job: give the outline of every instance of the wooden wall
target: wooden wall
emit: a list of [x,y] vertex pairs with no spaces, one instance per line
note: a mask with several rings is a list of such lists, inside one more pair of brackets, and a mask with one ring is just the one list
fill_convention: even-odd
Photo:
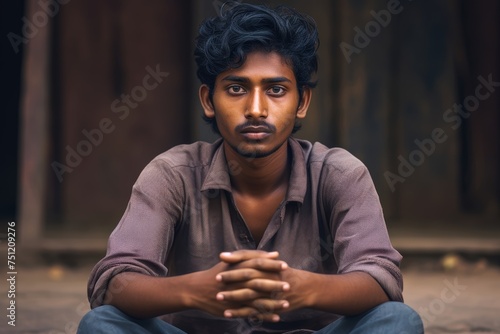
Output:
[[[400,0],[314,1],[284,0],[267,3],[289,5],[309,14],[317,21],[321,38],[319,84],[315,90],[310,112],[298,137],[348,149],[368,166],[380,196],[387,218],[391,221],[403,221],[411,227],[424,222],[446,221],[454,222],[470,214],[498,221],[500,180],[499,92],[492,92],[469,117],[459,117],[450,108],[474,94],[480,76],[499,81],[499,5],[495,2],[466,0],[459,2],[448,0],[438,2]],[[48,179],[48,227],[92,231],[113,229],[125,208],[132,185],[142,168],[157,154],[179,143],[216,138],[203,122],[197,95],[198,87],[192,50],[198,26],[205,17],[216,15],[222,1],[193,0],[189,1],[159,0],[144,2],[129,0],[117,1],[75,0],[63,6],[53,22],[51,42],[52,58],[50,115],[51,135],[50,165]],[[67,159],[68,149],[90,153],[79,161]],[[161,73],[157,86],[153,79],[144,83],[144,78],[157,68]],[[90,142],[83,130],[92,132],[98,144],[86,145],[83,141]],[[54,162],[69,168],[54,172]],[[94,130],[99,128],[104,133],[101,140]],[[29,213],[29,205],[22,210]]]
[[[161,0],[144,2],[132,1],[74,1],[66,5],[59,14],[54,36],[55,47],[54,70],[56,74],[53,98],[54,110],[53,128],[54,142],[54,160],[71,167],[72,172],[60,173],[61,178],[51,172],[51,182],[57,194],[53,203],[66,227],[90,229],[115,225],[126,207],[132,185],[145,165],[156,155],[175,145],[189,141],[190,115],[190,101],[187,97],[190,85],[189,71],[191,64],[189,52],[191,42],[185,32],[190,30],[190,9],[187,2]],[[92,151],[78,162],[78,158],[67,158],[70,148],[80,153]],[[91,146],[81,143],[90,141],[83,131],[91,132],[94,142]]]
[[[472,212],[481,212],[491,219],[498,219],[500,211],[499,202],[500,194],[500,178],[498,174],[500,167],[500,88],[498,84],[500,80],[500,67],[499,63],[500,55],[500,1],[477,1],[467,0],[462,5],[462,26],[464,54],[463,65],[460,72],[462,84],[463,96],[475,95],[476,88],[479,83],[478,77],[481,76],[486,79],[490,76],[498,85],[488,97],[481,101],[477,109],[471,113],[470,117],[464,120],[464,127],[463,131],[466,145],[462,146],[464,165],[462,186],[463,192],[463,207]],[[488,93],[482,89],[481,94]]]

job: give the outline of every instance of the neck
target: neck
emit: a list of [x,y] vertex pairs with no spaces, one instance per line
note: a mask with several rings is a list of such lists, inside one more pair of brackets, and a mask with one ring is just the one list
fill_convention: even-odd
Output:
[[288,162],[289,157],[288,152],[288,142],[285,142],[279,149],[267,157],[257,158],[247,158],[242,156],[227,144],[224,144],[225,153],[229,168],[231,172],[231,182],[233,190],[241,194],[258,197],[267,195],[281,188],[288,183],[290,172],[290,165]]

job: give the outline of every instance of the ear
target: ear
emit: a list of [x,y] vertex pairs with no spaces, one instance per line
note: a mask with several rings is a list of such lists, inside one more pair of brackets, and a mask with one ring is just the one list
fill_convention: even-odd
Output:
[[296,118],[302,119],[306,116],[311,100],[312,96],[312,89],[309,87],[304,87],[300,105],[298,106]]
[[213,104],[210,98],[210,91],[209,87],[205,84],[204,84],[200,86],[199,91],[199,98],[202,106],[204,110],[204,113],[205,117],[210,118],[214,118],[215,114]]

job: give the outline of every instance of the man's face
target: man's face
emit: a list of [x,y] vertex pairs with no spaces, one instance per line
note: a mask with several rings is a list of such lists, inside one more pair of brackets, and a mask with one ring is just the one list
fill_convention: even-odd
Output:
[[245,62],[241,67],[225,71],[217,76],[213,96],[213,105],[208,97],[208,86],[201,86],[200,95],[206,116],[211,118],[215,117],[219,131],[229,147],[245,157],[264,157],[270,155],[285,143],[292,132],[296,118],[304,118],[309,104],[311,91],[307,88],[300,105],[296,79],[293,70],[279,54],[274,52],[268,53],[256,51],[248,54]]

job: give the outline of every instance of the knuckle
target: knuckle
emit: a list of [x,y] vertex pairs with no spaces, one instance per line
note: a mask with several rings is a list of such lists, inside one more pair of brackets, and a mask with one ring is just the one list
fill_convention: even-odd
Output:
[[261,290],[265,287],[265,284],[261,281],[263,280],[256,280],[254,283],[255,288]]
[[251,277],[252,279],[252,275],[250,271],[246,270],[243,273],[243,278],[246,280],[250,279]]
[[254,298],[254,294],[253,290],[249,289],[245,289],[243,293],[244,294],[242,294],[245,299],[250,299]]
[[264,263],[264,259],[260,258],[256,258],[258,259],[255,259],[255,263],[258,268],[262,268],[265,262]]

